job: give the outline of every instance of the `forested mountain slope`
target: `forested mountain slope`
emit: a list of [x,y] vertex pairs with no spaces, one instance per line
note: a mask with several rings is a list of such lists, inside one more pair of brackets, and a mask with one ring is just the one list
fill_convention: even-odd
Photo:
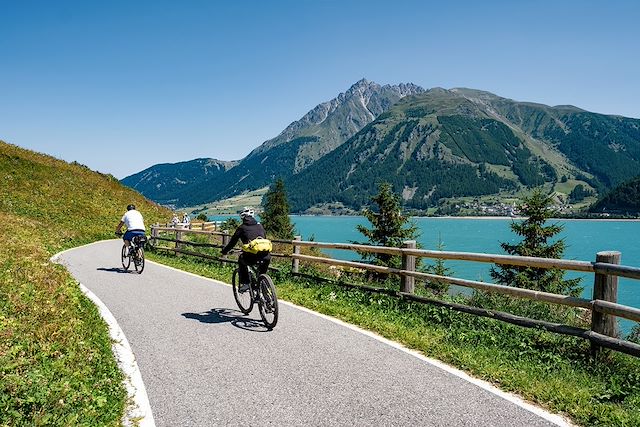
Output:
[[[424,89],[412,84],[382,85],[362,79],[335,98],[316,106],[299,120],[292,123],[276,137],[263,143],[243,159],[233,164],[226,164],[224,173],[203,175],[197,167],[189,171],[179,164],[173,165],[163,165],[162,173],[140,173],[122,180],[126,184],[155,200],[161,202],[170,201],[178,206],[193,205],[232,196],[247,190],[253,190],[269,185],[275,177],[287,177],[299,172],[341,144],[404,96],[422,92]],[[157,172],[155,166],[144,172]],[[135,184],[144,178],[144,185]],[[171,180],[174,174],[178,180]]]
[[367,203],[380,181],[391,182],[396,192],[401,193],[407,207],[423,209],[435,205],[444,198],[513,192],[521,188],[547,184],[552,187],[561,177],[581,180],[595,188],[605,188],[640,171],[640,120],[588,113],[573,107],[551,107],[508,100],[485,92],[462,89],[447,90],[436,88],[420,94],[404,98],[344,144],[299,174],[288,178],[287,183],[293,211],[301,211],[317,204],[337,202],[356,209]]
[[185,188],[197,188],[205,181],[209,180],[213,181],[219,179],[226,171],[235,166],[238,162],[232,162],[201,158],[189,161],[170,164],[161,164],[155,165],[135,174],[122,179],[123,184],[134,189],[149,198],[161,204],[173,204],[177,202],[176,196]]
[[269,185],[279,176],[287,181],[294,210],[304,210],[314,205],[338,202],[356,210],[367,202],[381,180],[390,181],[409,207],[424,209],[449,198],[506,194],[513,195],[524,188],[544,185],[566,199],[576,186],[581,185],[587,194],[601,194],[636,175],[640,169],[640,120],[588,112],[573,106],[554,106],[516,101],[478,90],[462,88],[448,90],[436,88],[426,91],[414,85],[382,86],[362,79],[335,99],[320,105],[289,126],[277,137],[264,143],[239,162],[219,165],[216,173],[203,173],[201,165],[192,169],[182,165],[162,165],[162,171],[151,169],[122,181],[159,201],[184,206],[211,202]]
[[640,175],[635,178],[621,184],[608,193],[595,203],[590,209],[591,212],[609,213],[618,214],[627,214],[636,215],[640,214]]
[[640,169],[640,119],[619,116],[599,114],[586,111],[573,106],[562,106],[550,107],[546,105],[514,101],[485,92],[469,89],[453,89],[452,91],[461,94],[479,105],[486,107],[488,113],[520,130],[530,137],[548,144],[563,154],[575,166],[576,170],[594,178],[589,180],[591,185],[601,190],[610,189],[636,175]]

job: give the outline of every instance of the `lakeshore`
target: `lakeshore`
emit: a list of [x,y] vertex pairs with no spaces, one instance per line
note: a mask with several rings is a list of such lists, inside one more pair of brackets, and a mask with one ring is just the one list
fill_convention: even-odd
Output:
[[[509,228],[511,221],[519,218],[501,217],[412,217],[418,227],[420,234],[417,240],[423,249],[495,254],[505,254],[499,243],[503,242],[515,243],[520,240]],[[618,251],[622,253],[622,265],[640,267],[640,248],[630,236],[640,236],[640,230],[637,219],[633,220],[608,219],[604,220],[571,219],[550,220],[559,223],[565,227],[558,237],[564,239],[566,244],[564,259],[594,261],[598,251]],[[305,240],[342,243],[361,242],[367,240],[357,230],[357,225],[371,226],[364,216],[311,216],[291,215],[297,233]],[[446,261],[446,266],[450,269],[453,276],[465,279],[491,282],[490,271],[492,264],[461,261]],[[621,278],[619,282],[618,295],[619,303],[640,308],[640,294],[637,290],[640,282],[632,279]],[[568,271],[565,278],[581,278],[581,284],[584,288],[583,297],[590,298],[593,286],[593,274]],[[338,250],[324,250],[327,254],[334,258],[346,260],[358,260],[360,255],[350,251]],[[620,323],[623,332],[628,333],[635,322],[624,321]]]
[[[442,219],[453,219],[476,220],[523,220],[527,217],[521,216],[447,216],[430,216],[426,217],[418,216],[413,216],[410,218],[419,218]],[[606,221],[614,222],[618,221],[633,222],[640,222],[640,218],[571,218],[560,217],[556,218],[550,218],[549,221],[589,221],[608,222]]]

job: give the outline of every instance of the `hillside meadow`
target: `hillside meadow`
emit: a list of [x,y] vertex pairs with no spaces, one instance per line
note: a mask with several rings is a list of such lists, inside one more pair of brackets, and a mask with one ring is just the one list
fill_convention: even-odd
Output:
[[114,177],[95,172],[82,165],[66,162],[14,146],[0,141],[0,215],[2,243],[0,247],[0,425],[119,425],[125,408],[126,393],[122,383],[122,376],[113,357],[107,327],[100,317],[96,307],[82,294],[77,283],[63,267],[52,263],[49,258],[59,251],[95,241],[114,237],[113,231],[128,203],[136,204],[148,223],[168,220],[170,212],[148,201],[139,194],[122,186]]

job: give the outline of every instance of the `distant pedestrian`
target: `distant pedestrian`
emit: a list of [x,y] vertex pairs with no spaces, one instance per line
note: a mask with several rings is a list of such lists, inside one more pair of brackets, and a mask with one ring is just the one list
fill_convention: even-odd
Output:
[[189,225],[190,223],[190,218],[189,214],[185,212],[182,219],[182,223],[186,225]]
[[179,219],[176,213],[174,211],[173,216],[171,222],[172,226],[174,227],[179,223]]

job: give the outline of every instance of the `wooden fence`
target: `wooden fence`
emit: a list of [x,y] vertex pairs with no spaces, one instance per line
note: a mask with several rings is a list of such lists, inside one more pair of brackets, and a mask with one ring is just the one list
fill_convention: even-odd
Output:
[[[294,240],[272,240],[276,243],[292,246],[291,254],[273,253],[273,256],[291,258],[292,274],[299,274],[299,261],[325,264],[398,275],[401,279],[400,290],[353,285],[374,292],[381,292],[416,302],[440,305],[459,311],[492,318],[525,327],[542,329],[561,334],[580,337],[591,341],[592,354],[597,354],[603,347],[640,357],[640,345],[620,339],[616,320],[616,316],[640,323],[640,309],[617,303],[618,276],[640,280],[640,268],[620,265],[621,252],[611,251],[597,253],[594,261],[582,261],[477,253],[438,251],[416,249],[416,241],[406,241],[403,248],[397,248],[352,244],[303,241],[297,235]],[[415,271],[417,257],[447,260],[457,260],[548,269],[558,269],[594,273],[594,284],[592,298],[588,299],[512,287]],[[415,279],[446,283],[484,291],[549,303],[591,310],[591,328],[586,329],[517,316],[502,312],[446,302],[421,296],[415,294]],[[175,242],[174,248],[158,247],[165,250],[227,262],[231,260],[186,250],[185,246],[220,248],[227,244],[231,236],[224,232],[156,226],[151,227],[152,232],[151,241],[158,248],[157,241]],[[301,254],[301,247],[310,247],[394,255],[402,257],[402,268],[398,269],[357,262]],[[221,244],[191,242],[182,238],[186,234],[217,236]],[[173,238],[164,237],[160,234],[174,233]]]
[[202,230],[209,231],[218,231],[222,228],[223,221],[209,221],[205,222],[199,221],[193,221],[188,223],[184,223],[180,222],[175,224],[171,223],[166,223],[162,228],[168,228],[172,230],[177,229]]

